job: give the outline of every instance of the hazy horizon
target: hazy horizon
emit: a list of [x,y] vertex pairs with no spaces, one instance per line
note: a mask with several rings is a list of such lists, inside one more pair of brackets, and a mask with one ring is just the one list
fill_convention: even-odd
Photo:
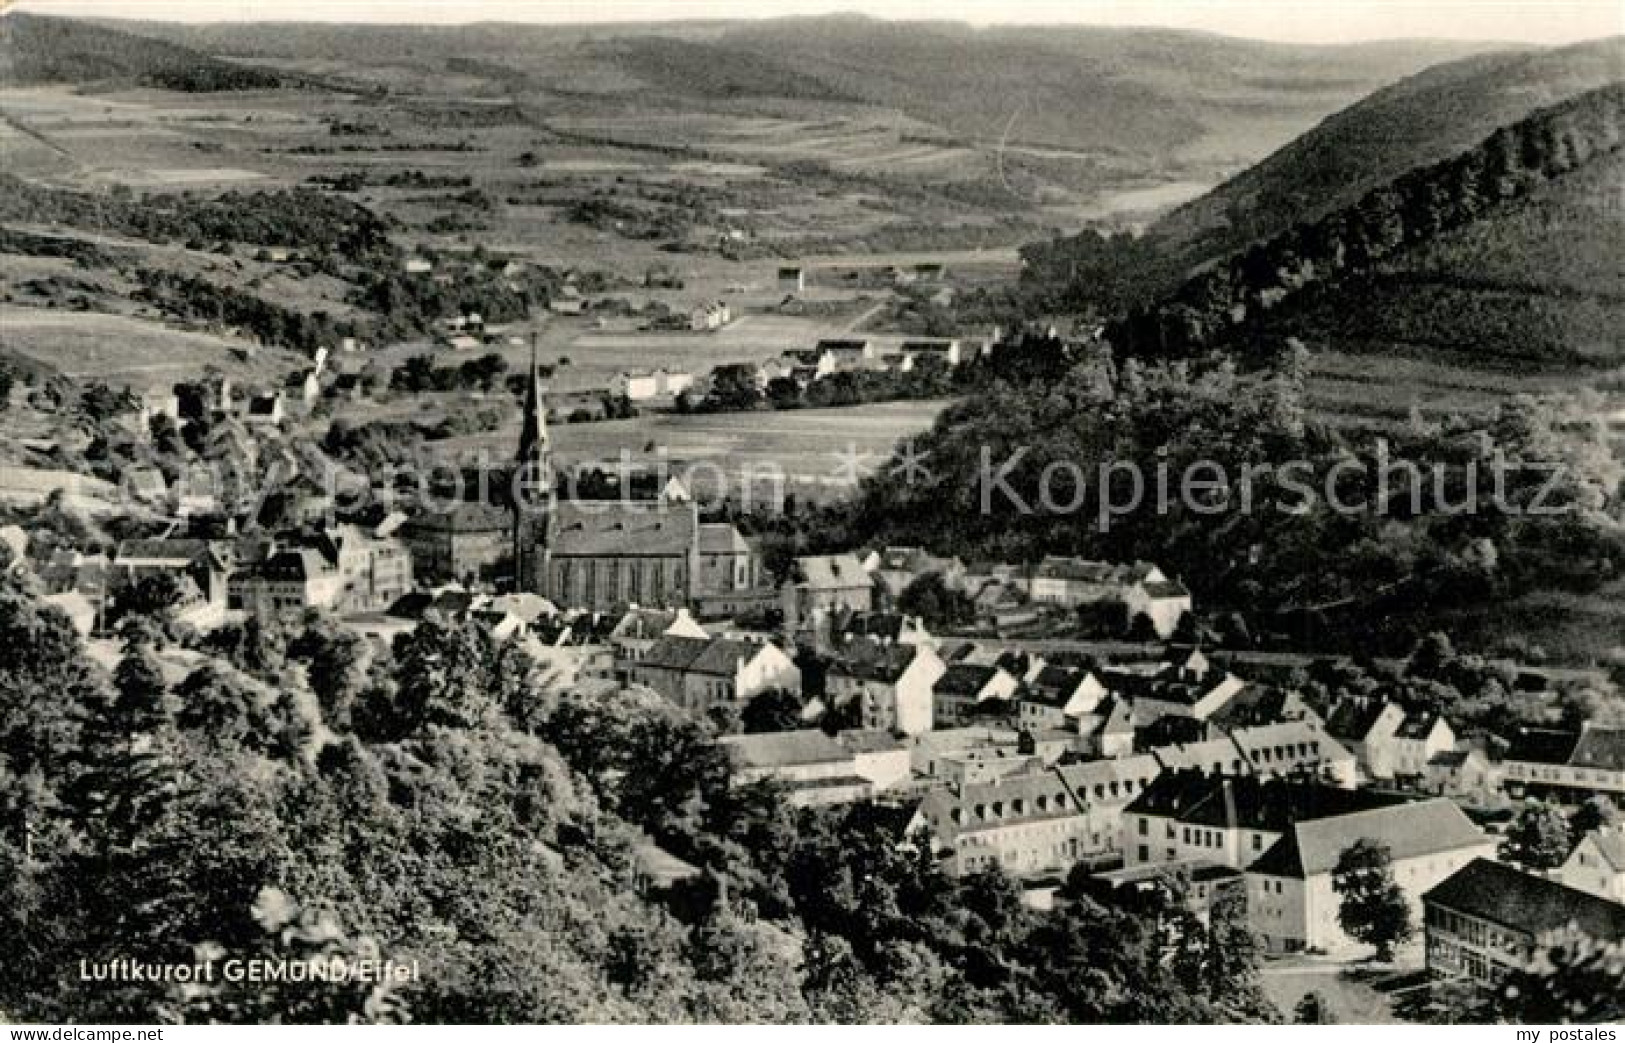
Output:
[[1307,0],[1293,5],[1217,0],[1030,0],[1012,12],[1010,3],[993,0],[703,0],[681,3],[629,0],[526,2],[519,0],[284,0],[276,4],[245,0],[26,0],[10,5],[0,0],[0,8],[63,16],[205,23],[261,22],[449,25],[488,22],[577,25],[724,20],[749,20],[846,13],[897,21],[956,21],[978,26],[1053,25],[1192,30],[1282,43],[1337,44],[1400,39],[1437,39],[1557,45],[1625,33],[1625,7],[1612,0],[1565,0],[1551,4],[1489,0],[1440,0],[1421,4],[1378,0]]

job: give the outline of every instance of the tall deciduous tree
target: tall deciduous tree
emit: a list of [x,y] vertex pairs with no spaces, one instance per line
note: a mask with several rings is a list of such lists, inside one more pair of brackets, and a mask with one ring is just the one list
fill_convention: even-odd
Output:
[[1392,959],[1395,947],[1412,936],[1415,930],[1406,898],[1393,877],[1390,850],[1384,845],[1362,837],[1342,852],[1333,870],[1332,887],[1342,897],[1337,922],[1352,939],[1375,947],[1377,959],[1385,962]]

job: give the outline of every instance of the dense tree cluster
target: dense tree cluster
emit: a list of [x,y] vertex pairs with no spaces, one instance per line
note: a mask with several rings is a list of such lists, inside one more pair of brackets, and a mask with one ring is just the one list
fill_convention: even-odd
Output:
[[1438,627],[1436,605],[1514,596],[1533,589],[1592,590],[1618,576],[1625,562],[1620,470],[1593,404],[1583,397],[1514,398],[1488,417],[1470,417],[1381,437],[1311,423],[1305,402],[1306,352],[1291,343],[1277,346],[1267,370],[1244,377],[1225,359],[1146,366],[1132,359],[1118,368],[1098,360],[1077,363],[1059,379],[1001,382],[950,407],[913,449],[931,460],[928,477],[881,467],[852,506],[809,521],[808,544],[838,547],[885,541],[971,557],[1030,563],[1049,553],[1122,561],[1155,560],[1194,590],[1198,604],[1235,617],[1234,635],[1245,645],[1274,634],[1311,648],[1345,647],[1405,654],[1422,633]]
[[304,312],[205,278],[167,270],[141,268],[137,274],[142,286],[132,295],[135,299],[150,303],[164,312],[186,320],[238,327],[249,332],[262,343],[309,354],[320,348],[330,348],[340,337],[355,335],[359,330],[353,322],[336,319],[325,311]]
[[[865,804],[827,811],[793,810],[772,785],[734,786],[711,730],[649,693],[551,692],[527,654],[476,625],[431,615],[386,649],[314,613],[291,626],[251,621],[217,630],[201,647],[210,658],[179,673],[161,632],[135,627],[112,674],[91,664],[66,618],[12,586],[0,595],[0,924],[9,939],[0,1008],[29,1020],[371,1022],[1259,1020],[1274,1016],[1257,991],[1254,953],[1235,910],[1200,925],[1179,902],[1080,895],[1059,914],[1029,910],[1012,882],[996,872],[949,880],[922,839],[905,839],[906,813]],[[217,980],[200,989],[159,982],[86,983],[63,969],[136,953],[149,960],[361,958],[417,962],[417,981],[253,986]],[[638,847],[652,838],[703,873],[665,894],[643,895],[635,885]]]
[[94,194],[42,185],[9,175],[0,175],[0,219],[59,223],[77,228],[121,234],[154,242],[222,242],[284,247],[343,256],[355,261],[393,251],[385,221],[362,205],[305,187],[275,191],[229,192],[213,197],[154,192],[137,197],[125,190]]

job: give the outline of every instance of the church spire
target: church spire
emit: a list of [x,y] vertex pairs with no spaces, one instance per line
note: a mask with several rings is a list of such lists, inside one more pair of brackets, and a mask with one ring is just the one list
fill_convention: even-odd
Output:
[[547,424],[545,396],[537,353],[536,337],[533,333],[529,376],[513,480],[511,507],[513,514],[513,561],[515,572],[515,590],[543,592],[546,582],[548,533],[555,494],[553,480],[550,437]]
[[530,366],[516,462],[521,465],[550,466],[551,446],[547,423],[545,398],[537,352],[536,336],[532,334]]

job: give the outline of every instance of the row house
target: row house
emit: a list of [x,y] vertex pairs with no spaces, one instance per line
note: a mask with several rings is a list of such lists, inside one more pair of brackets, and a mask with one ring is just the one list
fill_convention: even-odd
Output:
[[830,666],[826,675],[826,696],[837,707],[857,706],[863,728],[894,731],[906,735],[917,735],[931,730],[934,723],[934,689],[948,668],[929,647],[909,644],[884,645],[864,641],[850,643]]
[[984,782],[939,786],[924,797],[908,829],[912,835],[929,834],[949,875],[960,876],[996,867],[1015,877],[1031,878],[1063,874],[1081,859],[1116,850],[1121,809],[1154,780],[1159,769],[1148,757],[1046,768]]
[[1549,793],[1567,801],[1579,801],[1590,795],[1610,796],[1617,801],[1625,795],[1625,727],[1587,723],[1578,734],[1560,730],[1524,728],[1513,735],[1502,763],[1506,785],[1516,795],[1524,793]]
[[1388,850],[1392,876],[1409,907],[1412,923],[1422,916],[1422,895],[1474,860],[1494,857],[1495,842],[1472,823],[1457,804],[1446,798],[1429,799],[1297,822],[1248,869],[1248,903],[1250,924],[1269,952],[1344,952],[1358,945],[1339,926],[1340,897],[1333,886],[1333,872],[1343,852],[1358,839],[1370,841]]
[[623,664],[630,683],[650,688],[684,710],[699,716],[716,704],[742,704],[761,692],[780,688],[800,695],[802,684],[801,671],[784,651],[770,643],[753,643],[734,639],[663,636],[640,659]]
[[1625,942],[1625,905],[1481,857],[1465,864],[1422,895],[1427,969],[1437,977],[1464,978],[1483,987],[1494,987],[1508,975],[1532,969],[1541,953],[1578,935],[1604,945]]

